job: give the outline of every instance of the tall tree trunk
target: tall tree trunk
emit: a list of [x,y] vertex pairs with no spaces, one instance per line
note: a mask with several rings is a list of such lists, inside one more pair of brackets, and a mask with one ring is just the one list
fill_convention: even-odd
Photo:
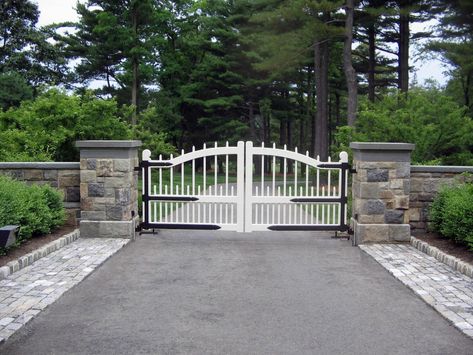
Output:
[[[133,107],[132,118],[132,125],[136,125],[137,118],[138,100],[139,73],[139,64],[138,59],[136,54],[133,54],[132,61],[132,82],[131,103]],[[132,21],[133,31],[135,38],[135,45],[137,45],[137,38],[138,36],[137,31],[138,15],[137,10],[135,7],[132,12]]]
[[317,107],[315,119],[315,139],[314,144],[315,156],[319,155],[322,160],[326,160],[328,157],[328,72],[329,52],[328,41],[324,40],[320,42],[317,42],[314,46],[315,81],[315,85],[317,98]]
[[399,32],[398,55],[398,88],[402,93],[407,93],[409,85],[409,44],[410,32],[409,28],[410,16],[409,10],[410,0],[400,0],[399,7],[400,5]]
[[368,43],[369,41],[368,49],[369,53],[368,62],[368,97],[369,101],[374,102],[375,100],[375,79],[376,59],[375,52],[376,38],[375,25],[371,23],[368,28]]
[[347,121],[349,126],[354,126],[356,120],[357,108],[357,86],[356,73],[352,63],[352,51],[353,29],[354,5],[354,0],[347,0],[345,8],[346,13],[345,30],[345,39],[343,53],[344,70],[348,92],[347,105]]

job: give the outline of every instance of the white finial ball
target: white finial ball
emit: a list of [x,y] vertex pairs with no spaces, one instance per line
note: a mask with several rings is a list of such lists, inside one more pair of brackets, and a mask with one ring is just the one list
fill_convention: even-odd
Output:
[[342,162],[348,162],[348,153],[344,151],[343,151],[339,153],[340,161]]
[[145,149],[144,151],[143,149],[142,155],[142,159],[143,161],[147,161],[151,160],[151,151],[149,149]]

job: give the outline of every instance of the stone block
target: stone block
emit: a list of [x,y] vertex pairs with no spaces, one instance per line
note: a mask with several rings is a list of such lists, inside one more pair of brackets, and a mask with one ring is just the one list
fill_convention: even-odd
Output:
[[95,170],[81,170],[80,175],[80,181],[83,183],[89,183],[96,182],[97,180],[97,174]]
[[370,182],[384,182],[388,181],[389,175],[389,171],[386,169],[381,169],[377,168],[375,169],[368,169],[367,172],[367,181]]
[[384,216],[384,222],[388,224],[403,224],[404,222],[404,211],[400,210],[386,210]]
[[105,193],[104,197],[115,197],[115,188],[105,188]]
[[96,167],[97,176],[106,177],[111,175],[113,171],[113,159],[97,159],[97,169]]
[[409,179],[410,177],[410,164],[400,164],[400,165],[396,170],[396,178]]
[[415,208],[411,207],[408,212],[409,218],[409,219],[411,222],[420,221],[420,208]]
[[422,193],[418,195],[418,200],[424,202],[432,202],[434,200],[435,194],[431,193]]
[[404,185],[403,186],[404,179],[391,179],[389,182],[389,188],[392,189],[403,189]]
[[362,215],[358,216],[358,222],[364,224],[380,224],[384,223],[384,215],[382,214],[378,215]]
[[123,206],[106,206],[106,216],[107,220],[116,221],[126,220],[127,209]]
[[44,176],[44,180],[50,181],[54,181],[58,179],[58,170],[44,170],[43,175]]
[[81,238],[95,238],[99,237],[106,238],[120,238],[135,239],[135,227],[137,223],[138,219],[134,219],[129,221],[94,221],[82,220],[80,223],[80,232]]
[[396,196],[394,199],[394,204],[393,209],[409,210],[409,196],[407,195],[404,196]]
[[86,159],[86,169],[91,170],[95,170],[97,167],[97,160],[92,158],[88,158],[90,159]]
[[376,199],[380,198],[380,189],[378,184],[374,183],[360,183],[359,186],[359,197],[363,199]]
[[88,185],[88,196],[91,197],[104,197],[105,193],[104,183],[91,183],[89,184]]
[[422,192],[423,190],[423,183],[424,179],[415,177],[410,179],[410,191],[413,192]]
[[24,170],[3,170],[5,171],[0,171],[0,174],[3,174],[17,180],[24,180],[25,178]]
[[389,225],[385,224],[367,224],[355,223],[354,233],[355,235],[356,244],[370,243],[377,242],[388,242],[390,241],[389,237],[390,233]]
[[410,225],[408,224],[403,224],[395,225],[391,224],[390,226],[389,224],[389,241],[402,242],[409,242],[410,240],[411,235],[410,230]]
[[68,202],[79,202],[80,200],[80,187],[68,187],[66,188],[65,201]]
[[371,199],[369,200],[365,200],[362,206],[361,213],[361,214],[374,215],[384,214],[385,209],[385,205],[382,200],[376,199]]
[[392,191],[388,190],[383,190],[379,192],[379,198],[389,200],[394,198],[394,195]]
[[104,211],[82,211],[81,214],[81,218],[82,220],[101,221],[106,220],[106,212]]
[[24,180],[29,181],[39,181],[43,180],[43,172],[42,170],[30,169],[25,169],[24,172]]
[[115,159],[113,163],[114,165],[114,171],[117,172],[127,172],[131,170],[133,170],[132,163],[133,162],[129,159]]
[[112,177],[106,178],[104,184],[105,188],[122,188],[131,187],[132,183],[131,179],[127,176],[122,178],[116,177]]
[[122,205],[126,205],[130,203],[130,199],[131,195],[130,193],[130,189],[119,188],[115,190],[115,197],[116,203]]
[[58,181],[58,186],[61,187],[79,186],[81,181],[81,177],[78,173],[77,175],[71,176],[59,176]]

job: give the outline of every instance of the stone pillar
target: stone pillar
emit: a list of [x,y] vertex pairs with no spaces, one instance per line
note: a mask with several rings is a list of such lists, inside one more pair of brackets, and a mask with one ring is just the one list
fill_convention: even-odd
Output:
[[138,164],[138,149],[141,145],[141,141],[90,140],[76,142],[76,146],[80,149],[80,192],[81,214],[80,229],[81,237],[128,238],[134,238],[136,225],[138,218],[138,211],[137,172],[133,171]]
[[407,242],[410,238],[409,214],[410,172],[410,155],[415,146],[407,143],[364,143],[354,142],[349,145],[353,149],[354,159],[353,165],[357,172],[353,176],[352,192],[353,198],[353,209],[352,220],[354,233],[353,244],[357,244],[373,242]]

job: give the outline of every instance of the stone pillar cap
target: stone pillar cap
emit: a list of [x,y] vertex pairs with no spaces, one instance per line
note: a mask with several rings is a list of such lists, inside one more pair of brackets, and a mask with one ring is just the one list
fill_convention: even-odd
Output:
[[375,142],[350,142],[350,148],[357,150],[365,150],[398,151],[411,151],[415,149],[415,144],[407,143],[397,143]]
[[141,140],[83,140],[81,141],[76,141],[76,147],[81,148],[134,148],[143,146]]

